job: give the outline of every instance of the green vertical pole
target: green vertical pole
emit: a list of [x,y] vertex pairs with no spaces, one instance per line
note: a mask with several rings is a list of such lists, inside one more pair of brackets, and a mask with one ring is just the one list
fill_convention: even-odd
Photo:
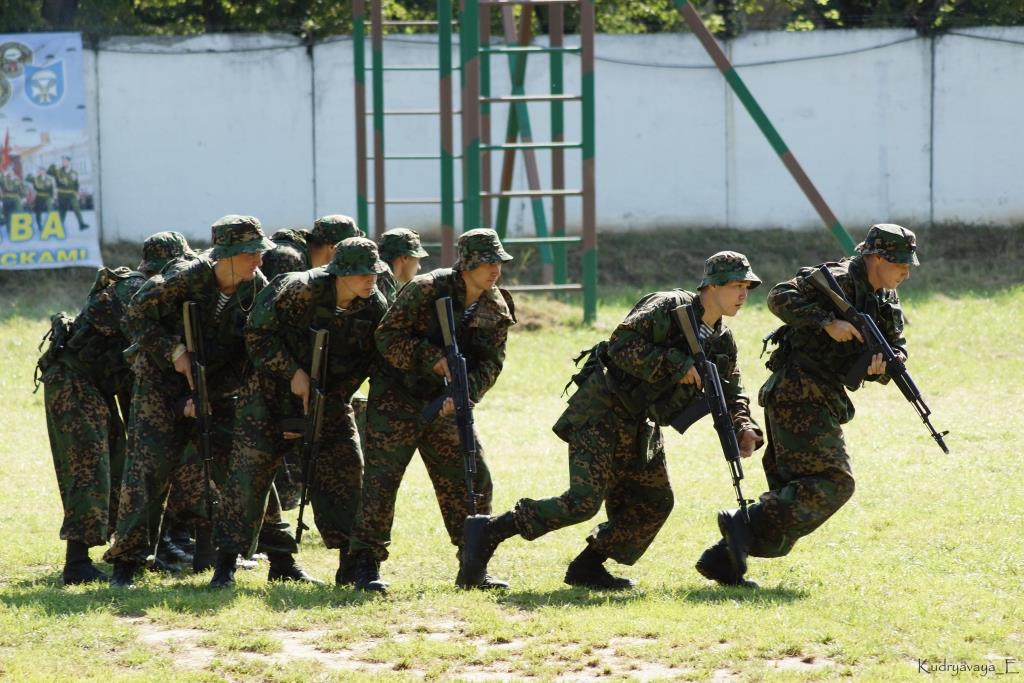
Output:
[[386,230],[385,176],[384,169],[385,164],[383,66],[383,37],[382,0],[371,0],[372,52],[373,115],[374,183],[374,219],[373,230],[366,232],[372,236],[378,236]]
[[463,147],[463,230],[479,227],[480,221],[480,185],[479,94],[479,15],[478,0],[463,0],[463,11],[460,20],[460,34],[461,80],[463,90],[462,107]]
[[[486,52],[479,52],[479,61],[480,97],[487,98],[491,93],[491,62],[490,55]],[[479,130],[482,147],[491,143],[491,103],[482,101],[479,104]],[[492,156],[490,150],[481,149],[480,189],[484,192],[490,192],[492,187]],[[491,16],[490,5],[486,3],[480,6],[479,27],[479,34],[480,46],[485,49],[490,43],[490,24]],[[492,202],[490,198],[481,198],[481,227],[493,227],[492,218]]]
[[[561,50],[556,49],[549,55],[550,89],[552,95],[564,95],[564,56]],[[561,48],[563,44],[564,22],[563,7],[559,4],[549,6],[549,45],[554,48]],[[564,103],[556,98],[551,105],[551,139],[555,142],[564,142]],[[568,282],[567,250],[565,243],[557,243],[554,247],[554,283],[563,284]],[[552,233],[556,236],[565,236],[565,196],[557,196],[552,199]],[[552,149],[552,188],[557,189],[565,189],[564,149]]]
[[452,93],[452,0],[438,0],[437,5],[439,40],[439,108],[440,112],[441,140],[440,148],[442,263],[446,265],[454,262],[454,233],[455,211],[454,184],[454,155]]
[[737,97],[741,102],[821,218],[848,255],[854,253],[854,241],[827,204],[772,124],[709,31],[693,6],[686,0],[673,0],[675,6],[679,10],[690,29],[694,33],[714,62]]
[[357,170],[357,218],[359,226],[368,229],[368,196],[365,81],[365,7],[364,0],[353,0],[352,6],[353,18],[353,40],[354,60],[356,148]]
[[595,158],[595,93],[594,68],[595,0],[580,0],[580,12],[582,128],[583,249],[582,253],[584,308],[584,323],[596,322],[597,306],[597,269],[598,261],[596,219]]

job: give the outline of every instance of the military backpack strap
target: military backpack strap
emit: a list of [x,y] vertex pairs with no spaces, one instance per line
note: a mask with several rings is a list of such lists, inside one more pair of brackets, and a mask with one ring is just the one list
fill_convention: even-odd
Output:
[[51,367],[56,364],[61,353],[65,347],[76,319],[63,311],[52,316],[50,328],[42,337],[36,350],[42,351],[44,345],[49,344],[38,360],[33,376],[34,386],[34,394],[38,389],[42,375]]
[[604,340],[590,348],[582,350],[573,360],[575,366],[579,367],[581,362],[584,361],[582,366],[579,371],[572,376],[563,389],[562,396],[566,396],[570,387],[575,383],[578,386],[582,386],[585,382],[595,371],[603,370],[604,366],[604,357],[607,351],[608,345],[608,341]]

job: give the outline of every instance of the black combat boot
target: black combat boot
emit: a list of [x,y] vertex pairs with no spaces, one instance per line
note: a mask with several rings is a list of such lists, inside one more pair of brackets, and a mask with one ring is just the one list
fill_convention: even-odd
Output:
[[110,577],[94,567],[88,554],[88,547],[84,542],[68,540],[67,543],[65,564],[63,568],[62,575],[64,585],[75,585],[98,581],[108,581]]
[[376,558],[368,551],[362,551],[351,556],[349,560],[355,563],[355,588],[362,591],[382,593],[387,594],[388,583],[380,579],[379,564]]
[[225,588],[233,586],[235,582],[236,561],[238,556],[236,552],[230,551],[217,552],[216,562],[213,575],[209,583],[209,588]]
[[354,585],[357,578],[357,570],[356,563],[351,555],[344,548],[339,550],[339,566],[335,576],[335,584],[338,586]]
[[290,553],[267,553],[270,564],[267,581],[291,581],[308,583],[318,585],[324,585],[323,582],[310,575],[295,562],[294,556]]
[[741,579],[747,573],[747,558],[750,542],[750,533],[746,519],[741,509],[727,510],[720,511],[717,516],[717,522],[719,530],[726,543],[733,569],[735,575]]
[[218,558],[218,555],[213,540],[213,531],[211,525],[196,526],[195,549],[192,561],[192,568],[195,573],[199,573],[213,567]]
[[589,545],[569,564],[563,581],[570,586],[584,587],[599,590],[624,590],[635,586],[634,582],[630,579],[611,575],[603,565],[608,558],[593,550]]
[[159,541],[157,548],[156,557],[166,563],[175,565],[182,564],[188,565],[193,563],[193,555],[186,552],[171,540],[170,534],[164,534]]
[[113,571],[110,580],[111,587],[124,588],[129,588],[134,586],[135,579],[142,566],[141,563],[126,561],[115,561],[113,564]]
[[486,517],[482,516],[467,517],[464,524],[463,535],[463,544],[459,552],[460,566],[456,582],[460,588],[508,588],[508,583],[487,575],[487,564],[500,543],[518,533],[513,512],[509,511],[499,516]]
[[724,586],[739,586],[751,588],[759,587],[755,582],[744,579],[742,575],[737,575],[733,567],[727,542],[724,538],[704,551],[694,567],[703,576]]
[[168,533],[172,542],[187,554],[194,555],[196,548],[195,540],[192,536],[190,529],[186,526],[178,524],[173,524]]

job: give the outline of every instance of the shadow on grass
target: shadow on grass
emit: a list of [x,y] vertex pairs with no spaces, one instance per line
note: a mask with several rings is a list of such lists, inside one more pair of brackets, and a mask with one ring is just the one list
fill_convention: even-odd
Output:
[[38,610],[48,615],[66,615],[87,613],[102,608],[124,617],[144,615],[151,608],[158,607],[182,614],[206,614],[232,608],[241,597],[261,601],[269,611],[286,612],[298,608],[311,608],[357,606],[378,599],[376,595],[330,585],[316,588],[279,583],[256,586],[237,586],[232,589],[211,589],[204,584],[198,586],[191,583],[157,584],[143,579],[130,589],[112,588],[105,583],[96,583],[65,590],[58,571],[44,577],[12,582],[0,592],[0,605]]
[[498,604],[526,611],[561,606],[589,607],[608,606],[620,606],[651,601],[659,601],[666,598],[682,602],[705,603],[734,603],[738,602],[768,606],[792,603],[809,597],[806,591],[781,587],[760,588],[756,589],[716,587],[709,586],[695,589],[681,588],[655,589],[651,590],[638,589],[620,592],[604,592],[575,588],[568,588],[545,592],[525,590],[516,590],[501,594],[495,599]]

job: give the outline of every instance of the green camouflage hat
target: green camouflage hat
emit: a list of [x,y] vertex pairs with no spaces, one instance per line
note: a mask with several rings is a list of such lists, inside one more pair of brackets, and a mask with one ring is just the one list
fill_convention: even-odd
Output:
[[195,253],[189,246],[186,239],[181,233],[173,231],[164,231],[153,234],[144,241],[143,248],[143,259],[136,270],[145,273],[159,273],[169,261],[182,256],[195,257]]
[[478,228],[463,233],[458,240],[458,249],[459,259],[454,268],[458,270],[472,270],[485,263],[499,263],[513,260],[512,256],[505,251],[496,232],[492,229]]
[[762,283],[752,270],[747,257],[740,253],[733,251],[722,251],[713,255],[706,260],[704,268],[704,276],[700,284],[699,289],[712,285],[721,285],[734,281],[745,281],[750,282],[750,289],[754,289]]
[[365,234],[351,217],[343,215],[328,215],[317,219],[311,232],[311,238],[315,243],[332,245],[352,237],[364,237]]
[[350,237],[337,244],[337,248],[331,261],[326,267],[327,272],[340,276],[379,274],[388,269],[387,265],[379,259],[377,245],[371,240],[361,237]]
[[379,249],[381,259],[389,263],[400,256],[410,256],[420,258],[428,257],[428,253],[423,249],[419,235],[415,230],[404,228],[396,228],[384,232],[379,239]]
[[919,265],[919,260],[916,253],[916,238],[914,233],[908,229],[895,224],[875,224],[869,228],[867,236],[864,241],[859,244],[856,249],[861,255],[878,254],[890,262],[905,264]]
[[245,253],[262,253],[278,246],[268,238],[262,230],[259,220],[253,216],[227,215],[215,222],[212,226],[212,235],[213,249],[210,257],[217,260]]

